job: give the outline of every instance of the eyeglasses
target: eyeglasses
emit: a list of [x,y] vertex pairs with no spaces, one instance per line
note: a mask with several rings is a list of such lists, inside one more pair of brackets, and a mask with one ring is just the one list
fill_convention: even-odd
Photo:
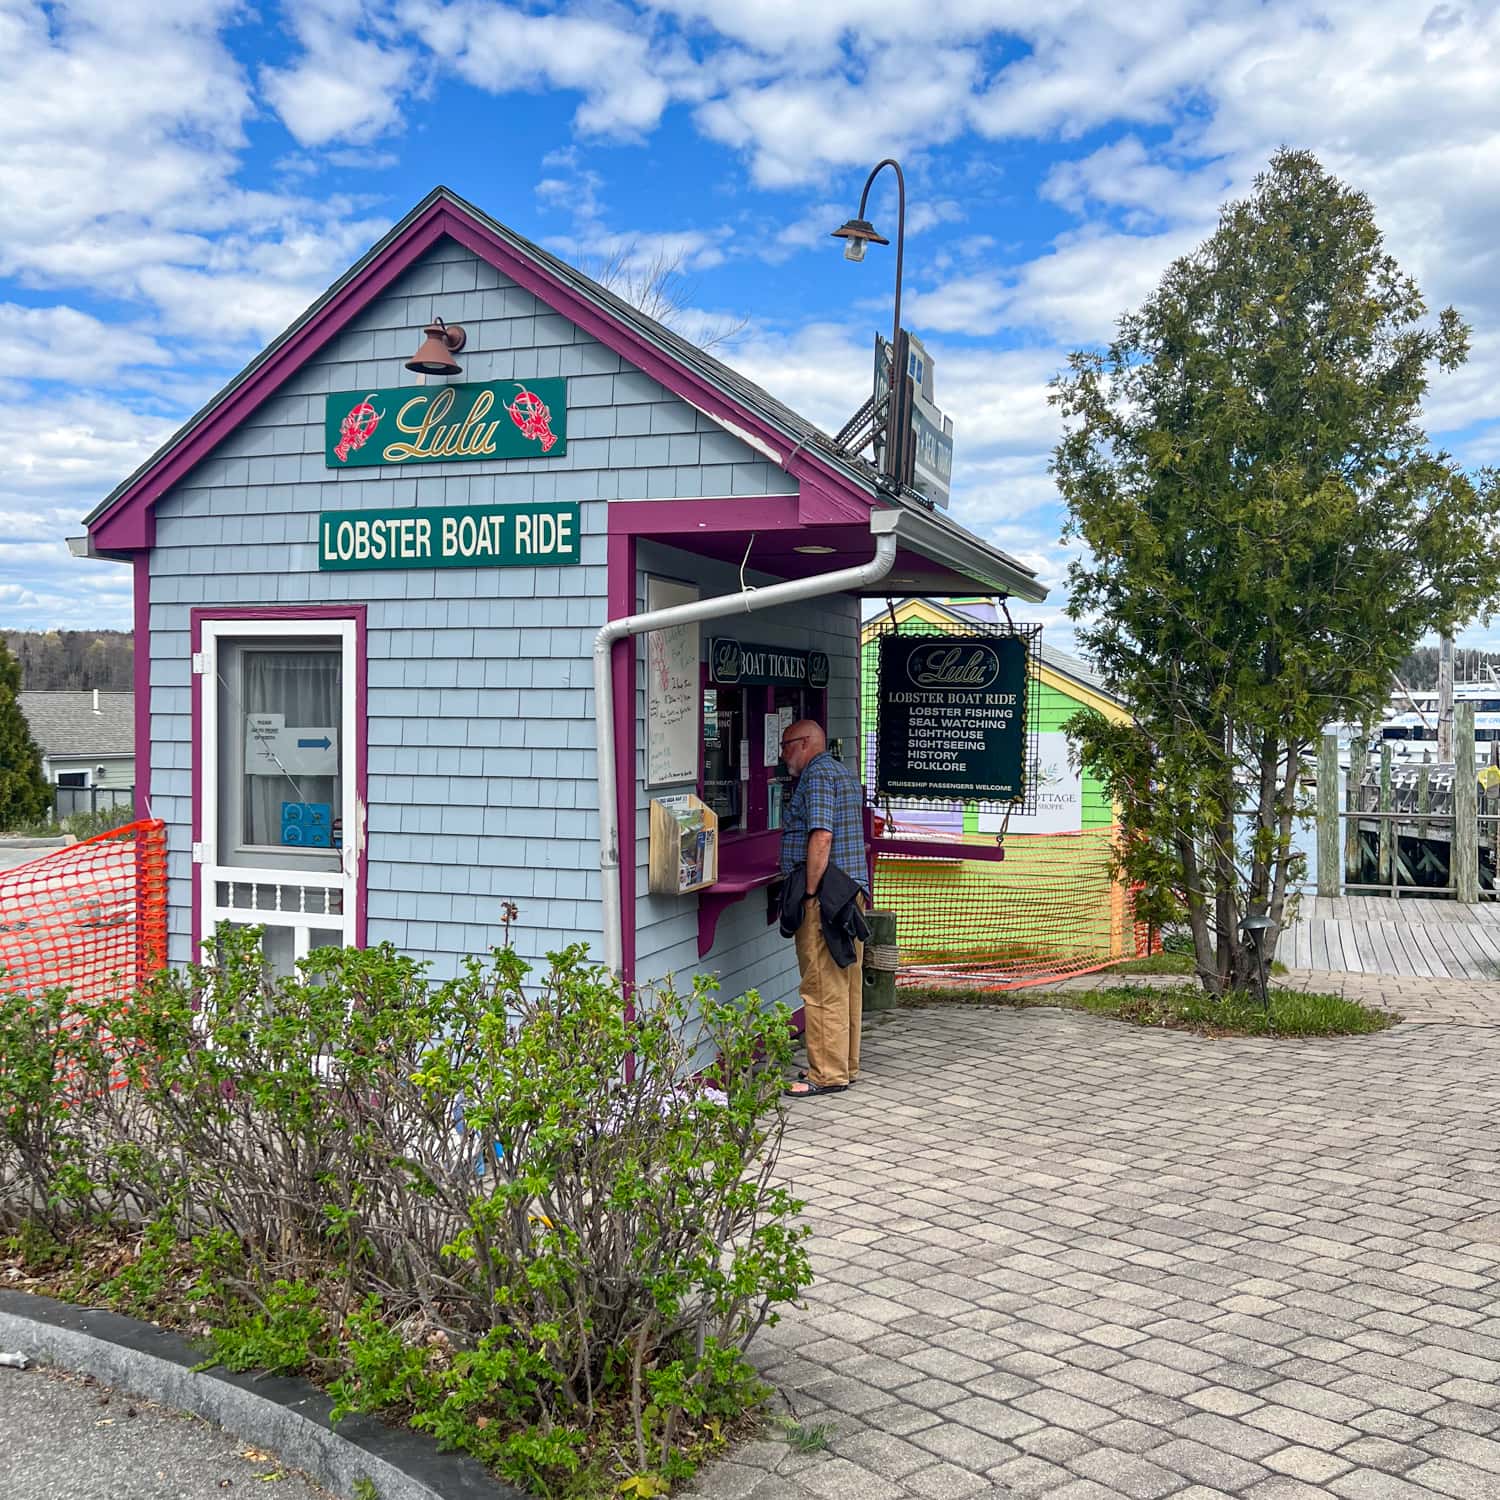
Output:
[[792,745],[807,740],[810,736],[804,735],[781,740],[781,748],[783,752]]

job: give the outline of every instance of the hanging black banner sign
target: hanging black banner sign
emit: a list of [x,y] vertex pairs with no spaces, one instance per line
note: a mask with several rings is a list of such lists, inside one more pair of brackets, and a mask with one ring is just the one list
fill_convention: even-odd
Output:
[[884,635],[879,641],[879,709],[876,775],[877,793],[893,797],[1015,802],[1025,796],[1025,753],[1028,652],[1026,643],[1020,636],[908,636]]

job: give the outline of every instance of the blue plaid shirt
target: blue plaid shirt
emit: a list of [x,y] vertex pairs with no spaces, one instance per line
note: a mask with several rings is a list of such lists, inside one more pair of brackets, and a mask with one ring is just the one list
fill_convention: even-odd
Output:
[[848,767],[825,751],[810,761],[796,781],[783,813],[780,870],[784,875],[806,860],[810,834],[814,829],[832,832],[831,861],[870,895],[863,827],[863,791],[860,781]]

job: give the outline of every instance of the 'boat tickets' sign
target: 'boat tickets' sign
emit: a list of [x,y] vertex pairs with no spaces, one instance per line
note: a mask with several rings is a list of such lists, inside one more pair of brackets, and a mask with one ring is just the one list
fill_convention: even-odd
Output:
[[876,780],[878,793],[894,797],[1016,802],[1024,796],[1027,669],[1027,647],[1023,638],[1000,636],[916,636],[893,634],[880,638],[879,675],[880,688]]
[[401,465],[443,461],[559,457],[566,453],[566,378],[541,379],[339,392],[326,397],[325,424],[326,462],[329,468]]

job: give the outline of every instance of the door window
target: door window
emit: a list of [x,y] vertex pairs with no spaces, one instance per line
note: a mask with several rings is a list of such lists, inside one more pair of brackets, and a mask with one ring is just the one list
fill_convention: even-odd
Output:
[[318,641],[245,641],[224,641],[219,658],[219,836],[221,861],[231,864],[338,870],[343,839],[342,816],[346,773],[343,714],[343,653],[336,644]]

